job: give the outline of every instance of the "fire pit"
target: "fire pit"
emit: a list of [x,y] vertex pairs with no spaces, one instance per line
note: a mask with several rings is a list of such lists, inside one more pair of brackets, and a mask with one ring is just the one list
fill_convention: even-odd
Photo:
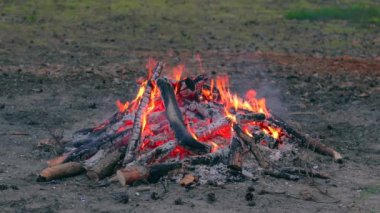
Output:
[[[307,175],[323,178],[328,178],[327,174],[309,169],[296,167],[289,165],[285,167],[279,165],[270,157],[270,153],[278,153],[297,147],[305,147],[322,154],[330,156],[337,162],[342,162],[342,157],[337,151],[298,131],[267,109],[265,99],[257,99],[255,90],[249,90],[244,98],[240,98],[229,90],[228,80],[227,76],[219,76],[215,79],[211,79],[204,75],[181,78],[184,66],[174,67],[172,76],[160,77],[164,64],[150,59],[147,64],[148,78],[142,82],[135,99],[124,103],[117,101],[118,111],[114,115],[99,126],[81,130],[75,133],[72,140],[64,145],[67,151],[60,156],[48,161],[48,167],[41,172],[37,181],[49,181],[54,179],[76,175],[86,171],[86,175],[93,180],[98,181],[111,176],[123,185],[128,185],[138,181],[156,182],[164,176],[173,171],[180,171],[181,179],[180,183],[185,186],[198,180],[198,174],[189,174],[188,170],[198,165],[210,167],[217,164],[232,173],[250,177],[250,172],[246,169],[251,165],[255,166],[261,174],[293,180],[297,180],[301,175]],[[247,159],[252,163],[246,165]],[[249,155],[254,156],[250,160]]]

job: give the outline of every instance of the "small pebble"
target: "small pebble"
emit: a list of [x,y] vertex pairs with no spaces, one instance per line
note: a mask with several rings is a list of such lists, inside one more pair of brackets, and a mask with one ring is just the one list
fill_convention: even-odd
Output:
[[251,192],[247,192],[245,196],[245,199],[248,201],[252,201],[254,198],[254,194]]
[[210,203],[212,203],[216,201],[216,197],[215,193],[211,192],[207,194],[207,201]]
[[250,201],[248,204],[248,206],[252,206],[250,207],[256,206],[256,202],[254,201]]
[[175,205],[183,205],[184,203],[181,198],[177,198],[174,202]]
[[157,192],[152,192],[150,196],[152,198],[150,199],[157,200],[159,199],[159,196]]

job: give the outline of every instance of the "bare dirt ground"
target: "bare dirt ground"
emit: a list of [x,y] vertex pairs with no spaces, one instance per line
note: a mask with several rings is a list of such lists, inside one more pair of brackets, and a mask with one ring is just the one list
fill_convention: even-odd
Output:
[[[53,152],[47,152],[36,148],[38,141],[52,137],[50,132],[64,131],[64,137],[69,138],[72,132],[78,129],[98,123],[109,117],[115,109],[114,101],[118,98],[125,99],[134,94],[133,77],[144,73],[137,71],[143,64],[147,55],[155,55],[164,58],[187,59],[188,70],[197,70],[196,62],[190,53],[179,56],[166,56],[151,52],[135,52],[132,58],[124,57],[125,64],[107,64],[102,67],[86,68],[70,68],[63,65],[49,65],[25,67],[2,66],[1,83],[1,106],[0,117],[2,149],[0,170],[1,192],[0,204],[3,211],[30,212],[68,212],[77,211],[122,212],[126,211],[139,212],[153,211],[242,212],[254,211],[283,212],[376,212],[379,208],[380,148],[378,143],[379,127],[379,63],[373,60],[334,58],[315,58],[296,55],[291,55],[250,53],[240,54],[206,52],[203,59],[207,70],[217,69],[218,73],[227,73],[232,77],[233,90],[242,92],[250,86],[266,97],[272,110],[311,135],[321,138],[323,142],[337,148],[345,157],[345,163],[341,165],[335,163],[329,158],[305,151],[302,157],[307,158],[311,165],[315,165],[332,174],[333,178],[327,181],[306,179],[294,182],[264,177],[255,182],[249,181],[227,184],[223,186],[200,186],[187,190],[174,183],[168,184],[168,192],[162,199],[154,200],[150,198],[151,192],[163,192],[161,184],[151,185],[151,190],[137,193],[141,187],[122,187],[116,183],[103,188],[81,176],[45,183],[36,183],[36,175],[45,165],[45,160],[55,155]],[[255,206],[249,206],[245,198],[246,189],[253,184],[257,191],[263,188],[272,191],[285,191],[291,195],[255,195]],[[127,192],[131,200],[126,205],[114,199],[116,192]],[[216,202],[208,203],[207,194],[211,192],[216,194]],[[177,198],[183,199],[183,205],[174,205]],[[64,73],[60,70],[71,70]]]
[[[57,5],[59,22],[45,14],[43,8],[25,6],[27,11],[17,11],[23,16],[13,14],[15,6],[0,10],[0,212],[190,212],[380,212],[380,95],[379,26],[359,27],[339,21],[310,23],[284,19],[277,13],[292,4],[288,1],[276,4],[271,1],[262,1],[249,7],[241,3],[231,4],[225,2],[218,8],[209,1],[189,16],[180,16],[189,10],[174,2],[158,5],[128,5],[133,9],[126,11],[116,10],[121,14],[101,13],[95,18],[86,12],[77,16],[73,16],[75,7]],[[304,150],[299,159],[331,174],[332,180],[325,180],[305,178],[295,182],[260,176],[257,181],[247,181],[219,186],[205,185],[187,189],[170,182],[163,197],[157,200],[150,198],[153,192],[162,193],[164,189],[161,183],[149,185],[150,189],[141,191],[143,186],[131,187],[122,187],[117,182],[106,187],[90,181],[84,175],[45,183],[36,182],[37,173],[46,166],[46,160],[56,155],[53,150],[42,150],[37,148],[38,142],[63,132],[64,139],[69,139],[74,131],[100,123],[116,110],[115,102],[118,98],[124,101],[134,97],[136,89],[135,79],[145,75],[144,64],[149,56],[164,60],[171,64],[185,63],[190,76],[200,71],[195,56],[201,52],[204,69],[212,75],[227,74],[231,77],[232,90],[242,94],[249,88],[257,89],[259,96],[266,97],[271,110],[304,132],[335,148],[345,156],[344,164],[336,164],[329,158]],[[245,196],[249,185],[255,188],[254,203],[246,200]],[[126,204],[115,198],[122,193],[128,194],[130,199]],[[93,8],[100,10],[96,5],[89,7],[81,4],[77,7],[89,12]],[[260,189],[288,194],[259,194]],[[208,193],[215,193],[216,199],[213,203],[208,198]],[[3,1],[0,6],[12,6],[12,1]],[[68,17],[84,18],[78,23]],[[243,17],[233,16],[234,12],[248,15]],[[159,6],[162,10],[149,16]],[[174,203],[179,197],[183,202]],[[24,18],[24,14],[35,15]]]

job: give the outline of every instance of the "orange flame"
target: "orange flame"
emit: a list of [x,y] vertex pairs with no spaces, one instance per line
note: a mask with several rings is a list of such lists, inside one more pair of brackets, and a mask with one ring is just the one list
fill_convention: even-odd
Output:
[[265,113],[266,116],[270,116],[269,110],[267,110],[266,106],[266,102],[264,98],[260,99],[256,99],[256,92],[253,90],[249,90],[246,95],[247,99],[248,100],[246,100],[239,98],[237,94],[232,94],[229,89],[229,81],[227,77],[225,76],[221,76],[216,78],[216,86],[220,93],[220,98],[223,105],[224,103],[226,114],[227,116],[231,116],[231,112],[230,114],[229,111],[232,107],[235,111],[242,110],[247,110],[258,113]]
[[173,68],[173,78],[176,82],[177,81],[181,80],[181,77],[183,72],[185,68],[186,67],[182,64],[179,65]]

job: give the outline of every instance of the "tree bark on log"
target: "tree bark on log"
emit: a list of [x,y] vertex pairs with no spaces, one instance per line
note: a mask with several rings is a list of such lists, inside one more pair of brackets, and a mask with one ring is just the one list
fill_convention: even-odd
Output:
[[190,157],[184,160],[184,162],[189,164],[192,165],[198,165],[202,164],[203,165],[207,165],[212,166],[219,163],[226,163],[225,161],[228,155],[228,149],[224,148],[220,149],[215,152],[203,155]]
[[160,62],[159,61],[153,71],[153,73],[151,77],[147,82],[147,84],[143,95],[140,101],[139,106],[136,112],[133,126],[132,135],[128,143],[128,147],[127,147],[123,163],[125,165],[133,161],[134,156],[137,148],[140,144],[140,141],[142,129],[142,116],[147,107],[149,103],[152,90],[152,81],[155,81],[159,76],[162,71],[163,65],[164,64]]
[[172,140],[160,146],[159,146],[145,154],[142,155],[138,157],[136,161],[140,164],[144,165],[147,164],[148,164],[154,161],[158,161],[170,153],[176,146],[177,142],[174,140]]
[[306,147],[312,150],[321,154],[327,155],[333,158],[336,162],[341,163],[343,163],[343,158],[341,154],[332,148],[326,145],[315,139],[313,139],[299,132],[294,128],[277,116],[272,114],[268,121],[284,129],[284,130],[295,138],[301,146]]
[[117,177],[119,181],[123,186],[132,184],[133,183],[137,181],[144,180],[150,183],[154,183],[156,182],[162,177],[168,174],[170,171],[181,168],[182,164],[181,162],[174,162],[172,163],[168,163],[156,164],[148,167],[142,166],[138,164],[128,165],[124,168],[117,171]]
[[87,173],[86,174],[91,180],[98,181],[108,176],[112,175],[114,171],[116,166],[120,160],[123,154],[120,150],[115,150],[111,152],[106,152],[104,156],[93,166],[92,167],[87,169]]
[[255,139],[244,133],[240,126],[238,124],[234,124],[233,128],[236,133],[243,141],[248,147],[250,151],[254,156],[257,161],[261,167],[265,169],[269,169],[273,167],[272,166],[270,162],[266,160],[265,155],[264,157],[262,153],[260,150],[259,146],[255,143]]
[[37,179],[38,182],[43,182],[61,178],[72,176],[79,174],[85,170],[81,164],[77,162],[69,162],[46,168],[42,170],[38,178]]
[[242,171],[243,161],[243,152],[242,145],[239,139],[235,136],[233,136],[232,139],[231,143],[229,147],[228,163],[227,164],[228,168],[229,168],[236,171]]
[[205,138],[213,136],[213,135],[218,132],[216,131],[231,124],[231,119],[230,119],[227,117],[223,117],[207,126],[206,126],[201,129],[195,131],[195,135],[196,134],[198,138]]
[[176,100],[173,88],[170,83],[167,79],[160,78],[157,80],[157,84],[160,90],[161,94],[161,98],[163,99],[166,110],[167,119],[169,120],[171,128],[174,132],[179,144],[187,149],[187,150],[196,154],[205,154],[211,152],[211,147],[205,143],[201,143],[194,138],[188,131],[186,127],[181,113]]

